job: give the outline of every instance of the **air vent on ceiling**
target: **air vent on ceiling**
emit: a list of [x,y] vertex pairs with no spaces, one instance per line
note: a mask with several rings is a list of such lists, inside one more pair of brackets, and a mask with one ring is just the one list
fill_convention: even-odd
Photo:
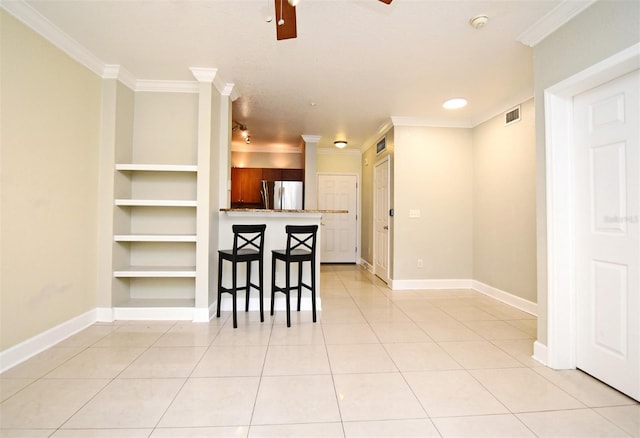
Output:
[[518,122],[521,120],[520,106],[518,104],[518,106],[510,110],[505,113],[505,126]]

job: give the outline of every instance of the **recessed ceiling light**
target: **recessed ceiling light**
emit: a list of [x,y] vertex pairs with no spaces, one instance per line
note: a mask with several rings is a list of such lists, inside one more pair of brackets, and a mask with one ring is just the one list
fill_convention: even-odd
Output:
[[484,27],[488,23],[489,19],[487,15],[482,14],[471,18],[469,21],[470,25],[476,29],[480,29]]
[[467,100],[463,98],[454,98],[448,100],[443,103],[443,108],[448,109],[457,109],[465,107],[467,104]]

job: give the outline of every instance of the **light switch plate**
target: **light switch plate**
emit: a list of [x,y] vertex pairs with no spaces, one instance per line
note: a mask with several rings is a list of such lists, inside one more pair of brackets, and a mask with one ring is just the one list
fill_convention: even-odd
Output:
[[420,210],[418,209],[410,209],[409,212],[409,217],[412,218],[418,218],[422,215],[420,215]]

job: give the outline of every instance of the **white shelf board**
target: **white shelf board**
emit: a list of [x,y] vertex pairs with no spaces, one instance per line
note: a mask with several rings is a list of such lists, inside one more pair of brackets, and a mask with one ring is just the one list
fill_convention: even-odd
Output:
[[188,298],[150,298],[146,299],[138,298],[132,298],[132,299],[119,303],[113,307],[118,307],[125,308],[129,307],[136,308],[146,307],[150,308],[165,307],[186,307],[191,308],[195,306],[195,300]]
[[161,266],[163,267],[145,266],[131,266],[126,268],[117,270],[114,271],[114,277],[125,278],[195,278],[196,274],[195,266],[179,267],[169,267]]
[[128,206],[139,207],[143,206],[158,207],[197,207],[197,201],[193,200],[156,200],[134,199],[115,199],[115,205],[120,206]]
[[196,235],[169,235],[147,234],[119,234],[114,236],[114,240],[118,242],[196,242]]
[[193,321],[196,312],[194,299],[167,299],[158,298],[154,299],[132,299],[119,303],[112,308],[113,320],[142,320],[173,321],[180,320]]
[[178,165],[156,164],[116,164],[116,170],[123,171],[143,171],[166,172],[197,172],[197,165]]

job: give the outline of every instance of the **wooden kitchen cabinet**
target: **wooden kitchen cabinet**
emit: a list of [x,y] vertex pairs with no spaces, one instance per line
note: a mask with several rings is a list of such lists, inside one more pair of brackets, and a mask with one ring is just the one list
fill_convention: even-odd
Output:
[[262,168],[262,179],[269,181],[304,181],[304,169],[294,169],[266,168]]
[[262,179],[266,181],[277,181],[281,180],[282,176],[282,170],[278,168],[262,168]]
[[262,169],[258,168],[232,168],[231,177],[231,200],[232,204],[254,204],[261,205],[262,203],[261,192]]
[[282,169],[282,180],[285,181],[304,181],[304,170],[302,169]]

